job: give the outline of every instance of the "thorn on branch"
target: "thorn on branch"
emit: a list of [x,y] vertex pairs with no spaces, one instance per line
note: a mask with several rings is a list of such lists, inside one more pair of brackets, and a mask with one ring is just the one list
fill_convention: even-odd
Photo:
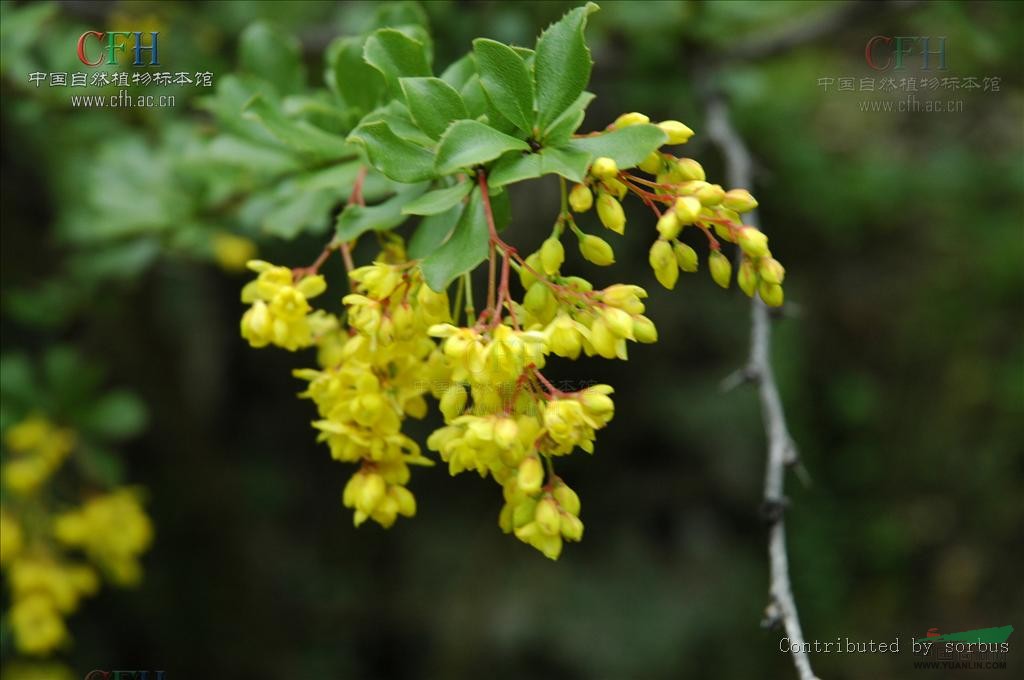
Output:
[[760,506],[759,513],[762,519],[766,524],[770,525],[774,524],[783,518],[785,511],[790,503],[786,497],[778,498],[765,499]]
[[783,618],[781,610],[776,601],[772,600],[766,607],[764,611],[764,615],[760,623],[761,629],[772,630],[777,630],[781,628],[783,624]]

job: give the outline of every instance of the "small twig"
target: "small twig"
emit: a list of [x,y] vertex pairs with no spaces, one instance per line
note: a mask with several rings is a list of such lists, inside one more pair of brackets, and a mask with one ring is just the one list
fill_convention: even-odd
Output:
[[[782,624],[789,639],[794,665],[801,680],[815,680],[809,657],[803,649],[804,640],[789,574],[789,563],[786,544],[784,514],[787,502],[784,493],[785,470],[797,461],[797,452],[789,431],[771,363],[771,334],[769,313],[766,305],[755,295],[751,305],[751,342],[747,365],[723,381],[722,389],[730,389],[744,383],[757,382],[768,446],[764,490],[763,513],[769,524],[770,596],[765,623],[769,625]],[[743,141],[731,124],[726,104],[719,94],[708,98],[707,121],[708,134],[720,148],[725,159],[730,187],[748,187],[752,185],[752,159]],[[746,214],[746,223],[757,226],[756,213]]]

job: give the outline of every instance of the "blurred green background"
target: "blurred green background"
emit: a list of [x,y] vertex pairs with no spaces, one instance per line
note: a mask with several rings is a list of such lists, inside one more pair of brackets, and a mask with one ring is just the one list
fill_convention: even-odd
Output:
[[[157,535],[137,591],[106,590],[69,620],[76,645],[64,656],[76,671],[111,667],[165,669],[169,678],[715,678],[793,677],[791,662],[778,648],[779,632],[759,628],[767,596],[766,532],[758,517],[766,450],[758,402],[751,388],[722,394],[718,382],[746,360],[748,299],[716,288],[706,275],[687,277],[671,293],[657,286],[646,263],[648,216],[635,211],[611,272],[572,262],[600,285],[625,280],[645,285],[661,341],[633,348],[629,362],[554,362],[549,375],[614,384],[618,416],[598,438],[596,455],[568,458],[561,471],[582,497],[586,537],[554,564],[496,528],[501,495],[495,484],[433,468],[413,477],[419,515],[390,529],[354,528],[339,496],[351,469],[333,462],[308,425],[314,414],[289,371],[313,363],[313,355],[251,349],[237,334],[243,274],[227,274],[214,263],[211,235],[223,230],[256,239],[262,258],[295,266],[313,261],[337,198],[309,199],[302,183],[278,186],[299,171],[279,154],[219,148],[210,143],[225,122],[200,95],[231,105],[223,89],[178,88],[175,108],[118,110],[71,109],[68,89],[32,86],[30,72],[79,71],[73,45],[82,31],[144,26],[160,32],[160,57],[168,71],[212,71],[215,85],[238,70],[273,79],[251,55],[239,63],[239,34],[257,20],[267,48],[296,49],[303,67],[278,78],[299,94],[323,88],[324,50],[330,41],[416,10],[367,2],[3,3],[2,351],[10,362],[47,364],[49,354],[74,352],[85,367],[138,394],[150,414],[144,432],[121,447],[124,479],[146,486]],[[886,641],[988,626],[1023,625],[1024,394],[1024,3],[604,2],[587,29],[595,63],[585,129],[601,129],[624,110],[683,120],[698,132],[685,149],[724,182],[720,155],[705,135],[699,79],[713,73],[753,154],[762,226],[787,269],[787,315],[776,323],[774,357],[789,420],[811,482],[788,477],[791,575],[807,638]],[[947,77],[998,79],[998,88],[922,91],[920,99],[962,100],[956,112],[865,111],[861,102],[904,100],[902,93],[825,91],[818,79],[927,77],[915,51],[903,71],[875,72],[864,61],[865,42],[872,36],[946,36]],[[426,2],[438,73],[481,35],[526,46],[573,3]],[[557,210],[557,184],[552,178],[513,193],[513,223],[505,237],[525,252],[538,245]],[[906,652],[893,655],[815,655],[815,672],[827,678],[916,677]],[[60,418],[76,381],[39,381],[26,400]],[[777,41],[796,25],[809,28],[794,44]],[[421,440],[439,420],[435,414],[413,428]],[[5,417],[23,406],[5,386]],[[1011,652],[1009,678],[1024,666]]]

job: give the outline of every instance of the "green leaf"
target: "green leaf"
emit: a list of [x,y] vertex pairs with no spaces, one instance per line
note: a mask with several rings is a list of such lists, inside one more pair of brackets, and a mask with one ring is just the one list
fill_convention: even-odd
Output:
[[396,195],[380,204],[373,206],[365,206],[348,204],[338,217],[336,231],[336,238],[341,241],[350,241],[368,231],[380,231],[394,228],[403,223],[409,217],[401,210],[407,203],[422,194],[430,185],[425,182],[403,187]]
[[85,443],[77,450],[77,460],[85,476],[89,479],[109,487],[118,486],[124,483],[124,466],[120,457],[113,452],[90,443]]
[[401,78],[399,81],[412,118],[421,130],[434,139],[439,139],[452,121],[469,118],[469,113],[459,93],[441,79],[432,77],[426,78],[419,77],[415,78]]
[[461,95],[472,117],[505,134],[512,134],[518,131],[516,125],[506,118],[491,102],[484,90],[478,75],[473,74],[462,88]]
[[564,145],[579,128],[585,118],[585,109],[596,96],[592,93],[585,91],[579,95],[575,101],[561,114],[553,121],[544,134],[542,141],[545,146],[552,146],[559,147]]
[[407,250],[408,256],[413,259],[420,259],[427,256],[446,240],[458,221],[465,206],[459,203],[443,212],[425,217],[417,227],[408,241]]
[[489,195],[492,213],[496,231],[501,232],[507,227],[511,220],[511,202],[508,192],[502,188],[490,188]]
[[568,148],[588,153],[593,157],[610,157],[622,169],[634,167],[667,141],[667,136],[658,126],[650,124],[639,124],[592,136],[573,139],[568,143]]
[[429,149],[433,149],[436,144],[437,140],[423,132],[413,120],[410,112],[403,102],[398,100],[392,100],[386,106],[379,108],[362,119],[363,124],[380,120],[386,122],[391,129],[398,137]]
[[558,174],[573,182],[581,182],[592,159],[590,154],[578,150],[562,148],[545,148],[540,153],[524,155],[509,154],[501,158],[493,167],[488,177],[488,184],[492,187],[499,187],[548,174]]
[[328,85],[340,98],[346,106],[357,109],[364,114],[375,108],[384,96],[386,85],[383,75],[362,58],[366,39],[361,37],[341,37],[330,43],[326,52],[326,62],[325,79]]
[[375,121],[361,124],[349,135],[349,141],[363,146],[371,164],[384,175],[398,182],[411,183],[423,181],[434,177],[434,155],[424,148],[397,136],[384,121]]
[[592,159],[588,153],[568,148],[544,148],[539,155],[542,161],[541,169],[543,174],[557,174],[573,182],[582,182],[585,176],[588,167]]
[[451,282],[460,275],[473,269],[488,256],[489,235],[479,186],[471,194],[470,199],[450,237],[432,253],[423,260],[420,265],[425,280],[432,290],[443,292]]
[[465,181],[453,186],[435,190],[424,194],[408,203],[402,210],[403,214],[430,215],[441,213],[460,203],[473,188],[473,182]]
[[256,95],[248,104],[246,116],[257,120],[262,123],[273,136],[286,145],[312,158],[325,161],[342,159],[353,155],[353,150],[342,137],[329,133],[314,126],[305,121],[286,118],[278,108],[271,105],[263,95]]
[[[334,207],[348,196],[358,174],[361,161],[354,160],[285,179],[266,191],[257,192],[239,209],[239,217],[243,222],[270,234],[283,238],[293,238],[305,231],[321,233],[331,225],[330,214]],[[362,192],[368,200],[374,200],[382,195],[392,193],[393,189],[389,186],[382,190],[382,184],[392,185],[375,172],[367,175]]]
[[18,401],[20,406],[27,406],[36,401],[40,390],[39,382],[36,378],[30,362],[24,355],[16,354],[5,354],[0,360],[0,392],[3,396],[2,402]]
[[472,54],[466,54],[461,58],[449,65],[440,76],[444,81],[456,89],[461,91],[470,78],[476,74],[475,65]]
[[389,2],[383,3],[378,7],[374,20],[374,25],[381,27],[403,25],[419,25],[425,27],[429,24],[426,14],[422,7],[416,2],[402,1],[404,2]]
[[462,168],[467,168],[493,160],[509,150],[529,150],[529,145],[524,141],[500,132],[478,121],[468,120],[459,120],[450,126],[440,140],[435,166],[440,175],[452,174]]
[[305,73],[301,58],[300,43],[295,37],[266,22],[261,21],[251,25],[242,32],[239,43],[240,66],[242,70],[270,82],[280,94],[295,93],[305,88]]
[[502,43],[487,39],[481,38],[473,41],[474,53],[482,87],[495,108],[499,110],[520,129],[527,133],[531,132],[534,120],[534,88],[533,79],[524,61],[513,49]]
[[546,29],[537,41],[534,67],[537,91],[538,125],[543,130],[574,102],[588,83],[592,64],[589,50],[585,42],[584,31],[589,14],[597,10],[599,6],[588,2],[585,6],[571,10],[560,20]]
[[402,94],[399,79],[403,77],[431,76],[430,60],[424,43],[409,36],[400,30],[389,28],[376,30],[367,40],[364,47],[364,60],[382,73],[391,95],[399,98]]
[[92,404],[81,419],[81,424],[84,429],[109,439],[123,439],[137,434],[146,426],[147,416],[144,404],[135,394],[122,390],[106,393]]

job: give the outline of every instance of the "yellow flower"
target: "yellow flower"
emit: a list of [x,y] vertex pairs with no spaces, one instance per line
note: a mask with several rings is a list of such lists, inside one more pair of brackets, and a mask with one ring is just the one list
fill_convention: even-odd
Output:
[[14,517],[4,509],[0,507],[0,565],[4,565],[8,564],[17,557],[21,550],[23,544],[22,531],[20,525]]
[[152,541],[153,533],[151,522],[142,508],[136,491],[131,489],[119,489],[105,495],[93,497],[77,510],[58,516],[54,524],[54,535],[65,545],[82,548],[92,561],[103,568],[112,581],[119,585],[129,586],[137,583],[141,577],[141,569],[138,563],[138,556],[147,549]]
[[264,261],[253,260],[248,263],[248,268],[258,273],[258,277],[243,288],[242,301],[253,305],[244,314],[241,321],[241,334],[254,348],[273,344],[292,351],[311,345],[313,341],[309,318],[310,307],[307,300],[324,292],[327,284],[321,275],[307,276],[294,283],[291,271],[284,267],[276,267]]
[[254,258],[256,254],[256,244],[250,239],[223,231],[212,234],[211,243],[214,259],[221,268],[229,272],[239,272],[246,270],[246,263]]
[[52,651],[66,639],[67,633],[63,620],[54,603],[50,598],[42,594],[32,594],[15,600],[10,612],[10,622],[14,635],[15,645],[19,652],[31,655],[44,655]]
[[33,415],[9,428],[4,437],[4,441],[14,455],[2,466],[2,479],[5,486],[19,493],[32,493],[42,485],[60,466],[69,453],[73,450],[75,443],[74,433],[70,430],[59,428],[41,416]]

